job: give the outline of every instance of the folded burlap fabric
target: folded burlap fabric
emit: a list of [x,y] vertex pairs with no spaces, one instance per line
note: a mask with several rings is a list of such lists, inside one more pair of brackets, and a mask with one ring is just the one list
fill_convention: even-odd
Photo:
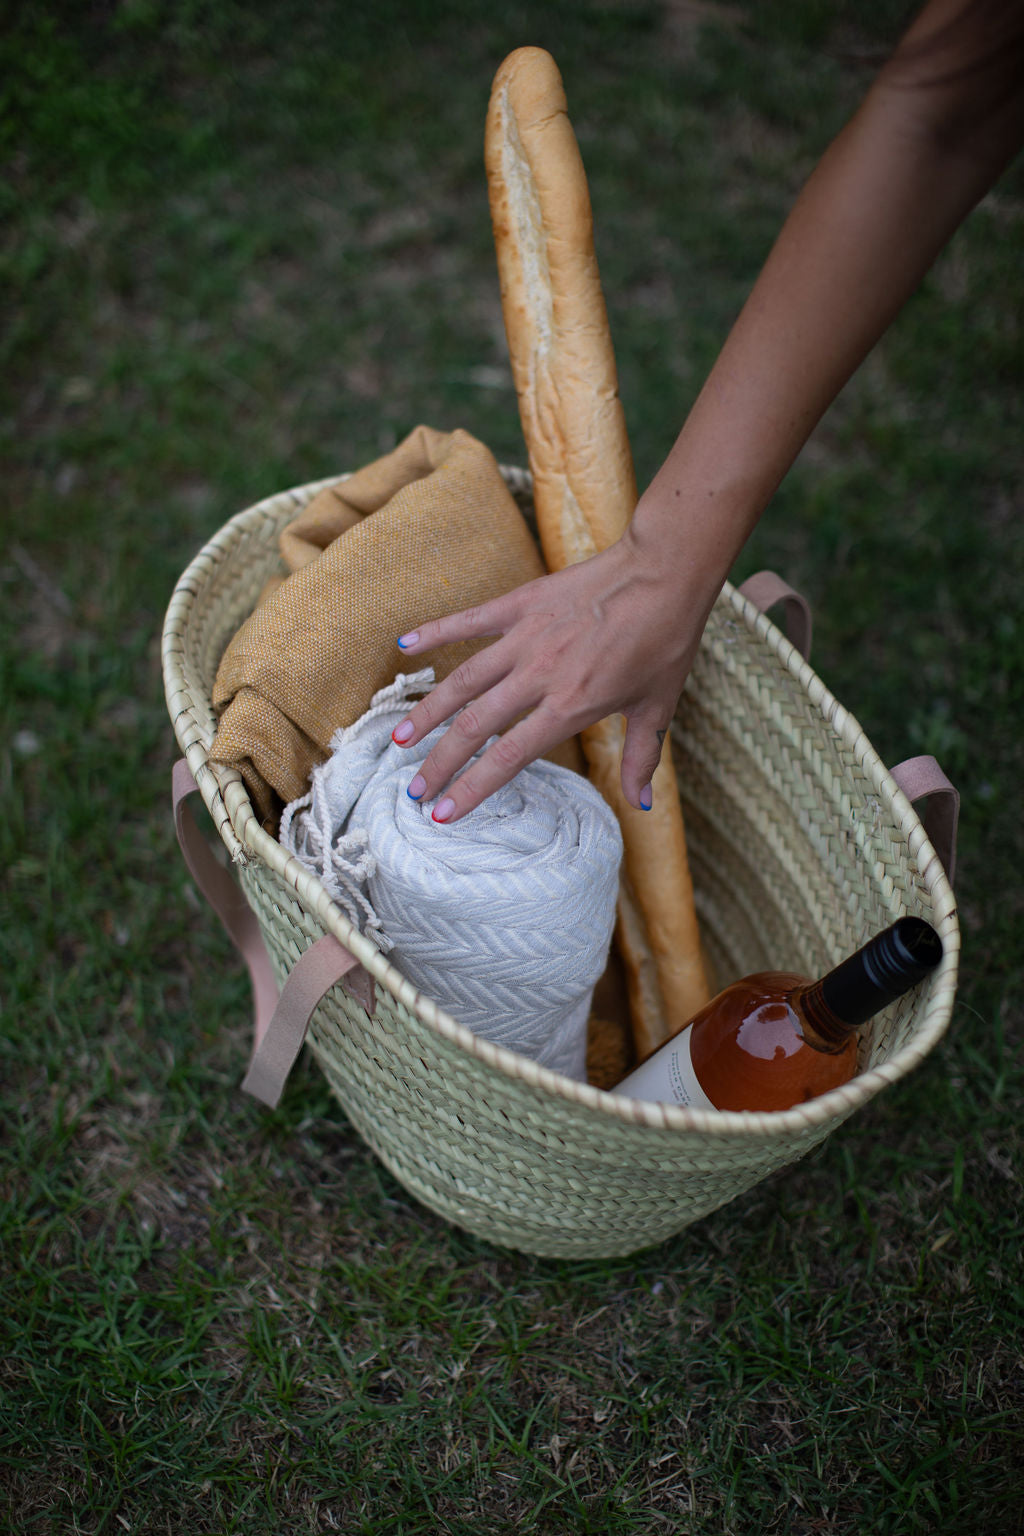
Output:
[[581,775],[545,761],[536,762],[461,820],[449,826],[433,822],[430,803],[415,802],[406,793],[411,774],[431,750],[437,731],[409,750],[391,743],[391,731],[408,710],[411,697],[434,681],[429,669],[381,690],[362,719],[336,735],[328,761],[313,770],[311,790],[284,810],[280,842],[318,875],[330,892],[418,989],[479,1034],[578,1080],[586,1080],[587,1025],[594,986],[605,970],[615,918],[622,845],[617,819],[598,792]]
[[[280,550],[289,575],[270,589],[225,651],[214,683],[213,702],[220,715],[210,757],[240,770],[261,820],[275,823],[281,805],[305,793],[313,765],[323,761],[334,733],[363,714],[374,694],[395,676],[401,661],[396,638],[424,621],[484,602],[544,573],[541,556],[489,450],[464,430],[442,433],[421,425],[392,452],[315,497],[280,537]],[[489,641],[471,641],[441,648],[430,658],[439,679]],[[578,765],[578,755],[560,759]]]

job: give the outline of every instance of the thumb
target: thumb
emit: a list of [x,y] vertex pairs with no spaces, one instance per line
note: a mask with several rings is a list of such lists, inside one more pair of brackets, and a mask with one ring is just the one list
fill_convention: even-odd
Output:
[[624,794],[629,803],[646,811],[651,808],[653,793],[651,782],[661,757],[662,747],[667,731],[658,716],[649,715],[628,717],[621,764],[621,781]]

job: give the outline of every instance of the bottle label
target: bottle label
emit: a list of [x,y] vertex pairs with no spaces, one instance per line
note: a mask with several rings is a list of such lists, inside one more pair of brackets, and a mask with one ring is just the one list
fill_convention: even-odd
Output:
[[690,1048],[691,1026],[687,1027],[661,1047],[646,1061],[612,1089],[614,1093],[639,1099],[702,1109],[715,1109],[716,1107],[701,1088],[692,1064]]

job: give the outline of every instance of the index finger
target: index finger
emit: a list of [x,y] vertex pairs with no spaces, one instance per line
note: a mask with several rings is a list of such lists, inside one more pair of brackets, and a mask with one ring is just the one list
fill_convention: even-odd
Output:
[[426,621],[397,639],[397,644],[404,654],[418,654],[448,643],[499,635],[504,632],[509,617],[507,599],[503,597],[436,619]]

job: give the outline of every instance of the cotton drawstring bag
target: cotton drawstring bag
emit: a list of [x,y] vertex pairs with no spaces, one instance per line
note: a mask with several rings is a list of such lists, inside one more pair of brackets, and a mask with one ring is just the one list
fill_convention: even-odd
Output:
[[429,667],[381,690],[361,718],[335,735],[327,761],[313,770],[311,791],[284,809],[279,841],[319,877],[327,891],[413,984],[477,1034],[580,1082],[586,1080],[588,1022],[593,991],[606,966],[616,913],[622,839],[614,813],[588,779],[544,760],[533,763],[474,810],[450,826],[432,821],[432,801],[412,800],[406,786],[441,734],[440,727],[409,751],[391,742],[391,731],[435,680]]

